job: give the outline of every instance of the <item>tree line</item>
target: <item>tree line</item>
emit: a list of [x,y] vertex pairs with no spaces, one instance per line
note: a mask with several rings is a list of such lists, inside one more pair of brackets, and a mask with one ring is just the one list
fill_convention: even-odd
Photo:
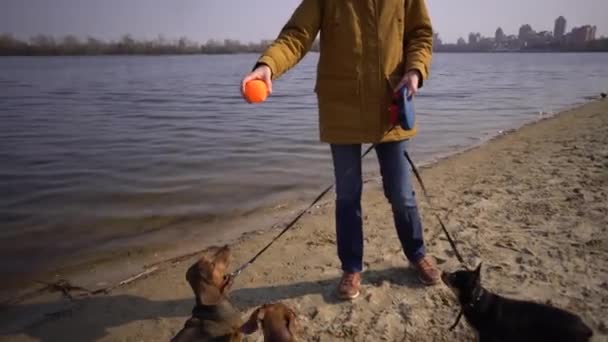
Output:
[[[128,34],[116,41],[107,41],[90,37],[83,39],[70,35],[59,38],[48,35],[38,35],[26,40],[20,40],[8,34],[0,34],[0,56],[31,56],[70,55],[157,55],[216,54],[262,53],[273,40],[263,40],[257,43],[243,43],[238,40],[227,39],[223,40],[217,40],[211,39],[202,45],[186,38],[172,39],[167,39],[161,36],[155,39],[147,40],[137,40]],[[544,45],[532,45],[522,48],[509,49],[522,52],[533,51],[560,52],[587,51],[608,51],[608,39],[600,39],[577,45],[552,44]],[[436,44],[433,49],[438,52],[490,52],[495,51],[493,44],[483,40],[477,44]],[[317,39],[310,50],[319,52],[319,41]]]
[[[128,34],[116,41],[106,41],[91,37],[84,39],[71,35],[59,38],[47,35],[39,35],[32,37],[28,40],[20,40],[8,34],[1,34],[0,39],[0,56],[32,56],[55,55],[156,55],[179,54],[224,54],[247,53],[261,53],[273,41],[269,40],[263,40],[257,43],[243,43],[238,40],[227,39],[223,40],[210,40],[203,44],[192,41],[186,38],[172,39],[166,39],[161,36],[151,40],[137,40]],[[317,40],[311,50],[318,51],[320,47]]]

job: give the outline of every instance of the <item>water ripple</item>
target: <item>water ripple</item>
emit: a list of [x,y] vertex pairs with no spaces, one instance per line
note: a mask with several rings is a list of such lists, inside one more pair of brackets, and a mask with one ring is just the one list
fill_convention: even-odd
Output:
[[[316,97],[313,91],[318,54],[310,54],[281,80],[275,83],[273,95],[263,104],[249,105],[239,95],[240,78],[257,56],[103,57],[73,58],[0,58],[0,162],[3,166],[0,170],[0,248],[15,246],[15,242],[33,232],[47,232],[50,239],[60,234],[63,245],[75,249],[137,233],[133,227],[146,226],[151,217],[173,219],[184,215],[202,218],[252,210],[260,206],[272,205],[277,198],[286,198],[317,190],[332,180],[330,150],[318,141]],[[430,77],[416,99],[420,133],[411,146],[414,158],[425,159],[476,143],[495,133],[537,118],[540,112],[555,112],[608,88],[608,54],[438,54],[434,59]],[[47,239],[28,241],[27,246],[47,257],[59,253]],[[129,224],[112,224],[116,219],[129,218]]]

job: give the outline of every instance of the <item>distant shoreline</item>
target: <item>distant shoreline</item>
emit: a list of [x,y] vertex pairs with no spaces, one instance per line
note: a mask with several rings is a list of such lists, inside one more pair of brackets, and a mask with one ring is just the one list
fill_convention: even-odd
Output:
[[[261,54],[272,44],[273,40],[263,40],[257,43],[244,43],[237,40],[226,39],[222,41],[216,40],[210,40],[203,44],[184,38],[168,40],[161,37],[153,40],[137,40],[128,35],[117,41],[105,41],[90,37],[85,40],[74,36],[68,36],[61,38],[43,35],[36,36],[27,41],[21,40],[6,34],[0,34],[0,56],[94,56],[125,55],[150,56],[173,55],[220,55],[243,54]],[[524,46],[498,47],[492,45],[476,44],[443,44],[439,42],[433,46],[433,53],[567,53],[608,52],[608,39],[599,39],[582,43],[546,44],[539,44]],[[320,52],[320,41],[316,40],[311,46],[309,52]]]

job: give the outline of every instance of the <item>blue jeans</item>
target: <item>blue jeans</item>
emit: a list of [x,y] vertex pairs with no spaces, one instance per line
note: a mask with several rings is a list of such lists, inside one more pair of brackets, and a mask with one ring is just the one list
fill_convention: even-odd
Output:
[[[363,254],[363,234],[361,204],[362,185],[361,162],[361,144],[336,145],[332,143],[331,148],[336,186],[336,204],[335,208],[337,248],[343,271],[352,272],[362,272]],[[385,196],[391,205],[394,222],[398,237],[406,257],[410,261],[414,263],[424,257],[425,251],[423,236],[423,230],[412,185],[412,179],[409,165],[402,152],[407,148],[407,140],[378,144],[375,148],[379,163]]]

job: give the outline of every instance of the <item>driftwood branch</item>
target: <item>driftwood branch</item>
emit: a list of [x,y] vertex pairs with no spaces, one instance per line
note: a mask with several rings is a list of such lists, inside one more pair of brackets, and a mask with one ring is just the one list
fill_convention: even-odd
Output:
[[[16,304],[46,292],[58,292],[70,301],[73,301],[78,298],[87,297],[100,294],[106,294],[119,287],[127,285],[143,277],[151,274],[159,270],[159,267],[156,266],[150,267],[141,272],[131,276],[121,281],[110,286],[91,291],[83,287],[72,285],[68,280],[62,279],[52,283],[41,281],[35,281],[38,283],[44,285],[44,287],[16,297],[9,300],[2,304],[7,305]],[[73,295],[73,292],[84,292],[84,295],[77,296]]]
[[60,292],[66,298],[71,301],[75,300],[72,291],[77,291],[84,292],[85,296],[89,296],[101,294],[106,294],[117,288],[128,284],[140,278],[155,272],[159,269],[159,265],[167,263],[177,263],[191,258],[200,254],[208,251],[214,247],[207,247],[207,248],[186,254],[163,260],[152,263],[144,266],[144,271],[143,271],[117,283],[106,287],[93,290],[89,290],[79,286],[74,286],[69,283],[69,281],[62,279],[54,283],[39,281],[36,282],[45,285],[43,288],[37,289],[10,299],[2,303],[4,305],[10,305],[19,303],[47,292]]
[[117,288],[128,284],[136,280],[145,276],[153,273],[159,270],[159,268],[155,266],[154,267],[148,268],[141,272],[130,277],[115,284],[111,286],[95,290],[91,294],[108,293]]
[[64,297],[71,301],[74,299],[70,292],[75,291],[85,292],[87,295],[92,293],[88,289],[78,286],[74,286],[70,284],[70,282],[64,279],[61,279],[54,283],[50,283],[42,281],[36,281],[41,284],[46,285],[46,287],[42,289],[42,291],[55,292],[61,292]]

